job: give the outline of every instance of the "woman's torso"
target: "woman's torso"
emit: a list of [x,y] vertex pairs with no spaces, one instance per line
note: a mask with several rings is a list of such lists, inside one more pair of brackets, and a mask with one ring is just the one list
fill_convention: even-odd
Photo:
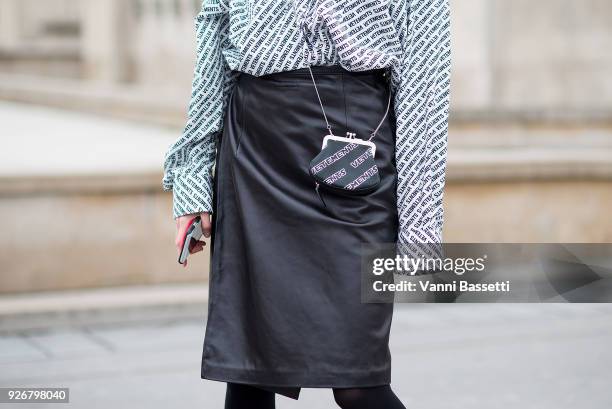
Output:
[[[229,25],[226,36],[222,36],[220,45],[225,59],[231,69],[259,76],[265,74],[302,68],[306,66],[305,53],[308,49],[306,40],[311,43],[312,56],[310,61],[311,65],[325,65],[338,64],[349,71],[358,71],[395,66],[402,52],[401,40],[406,22],[405,0],[258,0],[233,1],[229,0],[204,0],[204,5],[198,19],[219,18]],[[300,29],[303,22],[305,26],[305,33]]]

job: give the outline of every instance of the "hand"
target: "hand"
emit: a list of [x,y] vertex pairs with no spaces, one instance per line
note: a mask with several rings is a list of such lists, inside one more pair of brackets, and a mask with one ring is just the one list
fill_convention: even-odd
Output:
[[[182,239],[191,220],[199,215],[201,218],[202,229],[204,237],[210,237],[211,231],[210,213],[206,212],[198,214],[193,214],[182,216],[176,219],[177,232],[175,240],[175,244],[179,254],[182,250]],[[206,245],[204,241],[197,241],[190,250],[190,254],[194,254],[203,251],[204,246]],[[187,267],[187,260],[183,265],[183,267]]]

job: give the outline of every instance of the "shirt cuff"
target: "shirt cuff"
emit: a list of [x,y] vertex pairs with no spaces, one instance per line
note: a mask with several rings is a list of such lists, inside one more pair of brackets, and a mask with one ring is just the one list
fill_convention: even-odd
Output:
[[212,213],[212,178],[209,172],[205,172],[198,174],[183,169],[175,171],[172,184],[173,198],[173,216],[175,219],[181,216],[206,212]]

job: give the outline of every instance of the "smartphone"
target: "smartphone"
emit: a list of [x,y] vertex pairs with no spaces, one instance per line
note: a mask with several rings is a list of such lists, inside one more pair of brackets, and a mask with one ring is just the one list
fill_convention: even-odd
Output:
[[190,221],[186,229],[182,242],[181,251],[178,260],[179,264],[185,264],[190,253],[190,251],[196,243],[198,241],[199,241],[203,234],[201,220],[200,216],[197,216]]

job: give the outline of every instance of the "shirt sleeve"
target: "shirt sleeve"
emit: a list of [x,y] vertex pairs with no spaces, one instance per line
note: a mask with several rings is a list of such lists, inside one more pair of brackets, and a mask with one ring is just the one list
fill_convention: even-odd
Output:
[[449,0],[407,0],[400,22],[402,29],[400,36],[403,50],[399,64],[392,72],[392,85],[394,92],[394,111],[396,118],[396,162],[398,178],[397,189],[397,204],[399,220],[398,244],[441,243],[443,222],[443,195],[445,180],[450,88],[450,17]]
[[199,13],[195,19],[197,46],[197,55],[192,86],[192,93],[188,108],[187,121],[181,136],[171,145],[165,155],[163,185],[164,190],[173,190],[173,213],[174,219],[183,215],[204,212],[212,212],[212,170],[216,155],[216,139],[223,126],[223,118],[229,95],[236,78],[225,62],[222,51],[228,39],[229,17],[218,2],[205,0]]

